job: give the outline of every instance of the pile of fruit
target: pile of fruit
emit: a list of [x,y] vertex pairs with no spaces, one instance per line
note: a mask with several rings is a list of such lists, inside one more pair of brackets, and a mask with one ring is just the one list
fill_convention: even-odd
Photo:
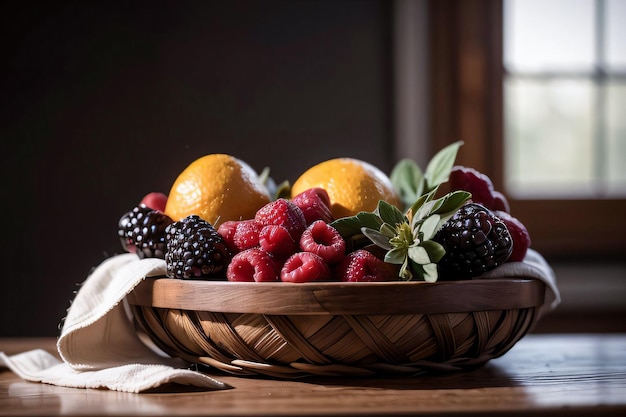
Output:
[[475,169],[453,165],[461,142],[456,142],[439,151],[423,171],[411,160],[400,160],[389,176],[367,162],[349,158],[332,159],[309,168],[291,185],[285,182],[277,186],[265,171],[259,175],[244,162],[230,155],[212,154],[199,158],[179,174],[168,195],[157,192],[148,193],[138,205],[122,216],[118,225],[118,233],[125,251],[136,253],[139,258],[157,257],[166,261],[168,277],[180,279],[201,279],[239,281],[280,281],[287,282],[336,281],[356,282],[412,280],[435,281],[473,278],[506,262],[521,261],[531,243],[525,226],[510,214],[507,199],[494,189],[490,179]]

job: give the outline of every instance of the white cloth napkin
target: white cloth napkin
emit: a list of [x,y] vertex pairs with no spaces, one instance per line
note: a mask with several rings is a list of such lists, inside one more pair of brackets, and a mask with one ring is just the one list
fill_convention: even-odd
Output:
[[545,259],[536,251],[529,248],[523,262],[511,262],[502,264],[497,268],[487,272],[480,276],[479,279],[508,278],[534,278],[542,281],[546,286],[544,302],[539,311],[539,318],[558,306],[561,300],[554,272]]
[[149,348],[140,340],[124,307],[123,299],[144,277],[165,275],[165,261],[158,259],[140,259],[134,254],[124,254],[112,257],[105,261],[94,270],[80,288],[69,310],[57,344],[57,349],[62,361],[44,350],[38,349],[11,356],[0,353],[0,365],[5,365],[23,379],[68,387],[85,388],[107,388],[113,390],[129,392],[141,392],[169,383],[185,384],[208,389],[225,389],[229,386],[202,373],[183,368],[185,364],[175,359],[164,357]]
[[[157,259],[139,259],[132,253],[112,257],[98,266],[82,285],[69,310],[57,346],[62,362],[46,351],[38,349],[11,356],[0,353],[0,365],[4,364],[23,379],[68,387],[87,388],[102,388],[130,392],[141,392],[168,383],[186,384],[209,389],[225,389],[231,387],[202,373],[180,368],[185,365],[175,359],[164,357],[147,347],[138,336],[124,307],[124,298],[145,277],[165,275],[165,261]],[[481,279],[509,277],[528,277],[540,279],[546,284],[546,300],[540,311],[540,316],[556,307],[561,300],[553,271],[541,255],[530,249],[524,262],[507,263],[483,275]]]

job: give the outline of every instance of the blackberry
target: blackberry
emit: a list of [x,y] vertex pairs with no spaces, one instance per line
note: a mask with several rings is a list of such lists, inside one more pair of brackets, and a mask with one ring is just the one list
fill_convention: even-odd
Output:
[[135,207],[121,217],[118,223],[118,233],[123,249],[129,252],[135,252],[139,258],[159,258],[164,259],[166,248],[166,237],[165,230],[167,226],[173,222],[171,218],[160,211],[152,209],[142,204]]
[[214,277],[224,273],[232,256],[223,238],[210,223],[195,215],[191,215],[181,220],[173,223],[166,229],[167,249],[165,258],[167,267],[167,275],[172,278],[186,279]]
[[438,263],[439,270],[441,279],[468,279],[493,269],[507,260],[512,252],[513,243],[512,238],[505,224],[488,209],[478,203],[468,203],[460,208],[440,229],[433,239],[441,244],[446,252],[444,256]]

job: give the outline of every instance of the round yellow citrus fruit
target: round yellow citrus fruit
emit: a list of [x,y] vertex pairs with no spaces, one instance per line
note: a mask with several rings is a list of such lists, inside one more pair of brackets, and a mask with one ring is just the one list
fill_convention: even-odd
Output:
[[225,154],[209,154],[194,161],[178,175],[170,191],[165,209],[165,213],[176,221],[191,215],[196,214],[216,227],[223,222],[230,220],[251,219],[259,208],[270,202],[270,194],[254,170],[246,163],[232,156]]
[[374,211],[380,199],[400,208],[400,201],[388,176],[375,166],[364,161],[352,158],[337,158],[322,162],[308,169],[295,181],[292,187],[292,197],[308,189],[318,187],[325,189],[330,197],[332,213],[335,219],[354,215],[361,211]]

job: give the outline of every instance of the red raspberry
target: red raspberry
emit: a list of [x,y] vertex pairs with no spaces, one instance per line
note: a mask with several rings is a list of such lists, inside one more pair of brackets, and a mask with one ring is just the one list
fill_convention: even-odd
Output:
[[492,204],[493,208],[492,210],[508,212],[510,212],[510,206],[507,199],[506,198],[501,192],[497,191],[493,191],[492,196],[493,194],[493,202]]
[[222,236],[233,253],[239,252],[259,245],[259,235],[261,228],[261,226],[253,220],[244,220],[242,221],[227,221],[221,224],[218,228],[218,233]]
[[331,206],[329,195],[325,189],[321,188],[312,188],[293,197],[292,202],[301,209],[304,215],[307,226],[318,220],[322,220],[327,223],[331,223],[334,219],[330,208]]
[[167,201],[168,197],[164,193],[158,192],[152,192],[147,194],[141,199],[140,203],[152,209],[152,210],[156,210],[161,212],[165,212],[165,208]]
[[498,210],[509,212],[510,210],[509,204],[506,198],[502,193],[495,191],[491,179],[486,175],[472,168],[460,166],[454,166],[449,177],[449,183],[452,191],[461,190],[472,193],[472,201],[480,204],[493,211]]
[[264,250],[279,258],[285,259],[296,252],[297,248],[296,244],[285,227],[277,225],[269,225],[262,228],[259,234],[259,246]]
[[217,230],[224,240],[231,251],[231,252],[235,253],[238,251],[234,243],[234,237],[236,230],[237,225],[238,221],[227,221],[220,224]]
[[294,241],[299,241],[300,236],[306,227],[306,221],[300,208],[289,200],[282,198],[269,203],[259,209],[255,215],[255,219],[261,226],[274,225],[279,225],[285,227]]
[[513,247],[512,252],[506,262],[515,262],[521,261],[525,258],[527,251],[531,244],[530,236],[524,224],[516,218],[512,216],[508,213],[503,211],[496,211],[495,214],[507,227],[513,241]]
[[279,279],[277,264],[270,254],[258,248],[251,248],[238,253],[232,259],[227,269],[226,276],[229,281],[259,282],[272,281],[278,281]]
[[332,274],[329,267],[322,258],[315,254],[307,252],[297,252],[287,259],[282,268],[280,275],[281,281],[299,283],[314,281],[322,281],[332,279]]
[[344,259],[336,266],[335,273],[338,279],[347,282],[374,282],[397,281],[398,277],[394,265],[388,264],[377,257],[368,251],[363,249],[359,249],[346,255]]
[[300,239],[300,248],[304,251],[314,253],[321,257],[329,265],[341,261],[345,255],[346,245],[345,241],[336,229],[326,223],[322,220],[317,220],[310,225],[303,233]]

